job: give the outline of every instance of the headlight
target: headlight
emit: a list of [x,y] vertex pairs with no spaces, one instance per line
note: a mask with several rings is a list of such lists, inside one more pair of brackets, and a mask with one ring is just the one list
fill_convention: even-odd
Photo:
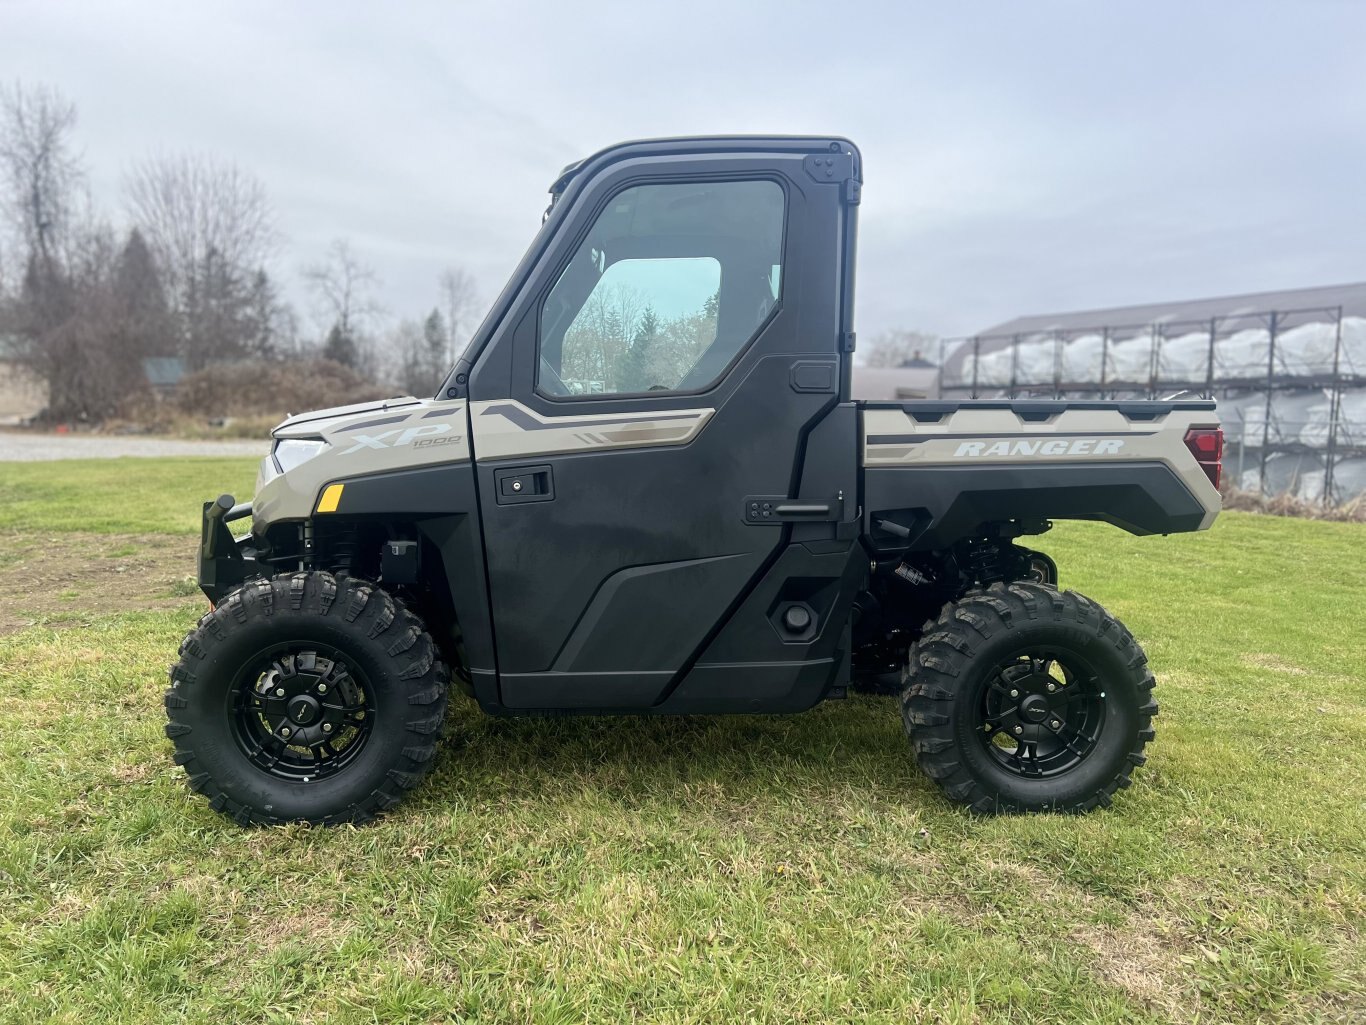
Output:
[[260,462],[255,487],[254,494],[259,493],[264,486],[281,473],[275,463],[272,455],[266,455]]
[[281,472],[288,472],[322,452],[327,446],[327,442],[321,439],[283,439],[276,442],[273,457]]

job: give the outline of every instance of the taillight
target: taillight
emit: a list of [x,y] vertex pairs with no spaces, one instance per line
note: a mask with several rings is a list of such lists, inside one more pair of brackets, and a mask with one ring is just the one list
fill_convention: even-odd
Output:
[[1220,484],[1224,437],[1221,428],[1196,428],[1188,430],[1184,440],[1186,445],[1214,487],[1218,489]]

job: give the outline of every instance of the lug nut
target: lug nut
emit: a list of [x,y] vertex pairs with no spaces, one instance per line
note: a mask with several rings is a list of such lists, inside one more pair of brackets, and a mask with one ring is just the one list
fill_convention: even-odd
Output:
[[327,733],[331,732],[333,728],[332,724],[328,723],[324,723],[322,727],[323,732]]
[[281,736],[285,737],[289,737],[291,734],[291,729],[287,726],[281,728],[280,732]]
[[1061,722],[1056,720],[1051,723],[1052,728],[1057,729],[1061,727]]
[[285,695],[285,690],[282,688],[277,688],[274,693],[277,698],[283,698]]
[[1015,698],[1019,696],[1019,691],[1016,689],[1012,689],[1010,692],[1010,697]]
[[317,690],[318,694],[323,694],[327,693],[328,688],[326,683],[319,683]]
[[1047,686],[1047,691],[1052,692],[1056,690],[1056,685],[1050,682]]
[[1023,734],[1023,728],[1020,726],[1016,726],[1013,732],[1017,735]]

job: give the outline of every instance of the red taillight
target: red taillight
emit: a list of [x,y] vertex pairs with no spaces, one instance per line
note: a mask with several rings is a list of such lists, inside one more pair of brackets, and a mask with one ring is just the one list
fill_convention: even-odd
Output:
[[1215,488],[1219,488],[1221,477],[1221,463],[1223,452],[1223,431],[1219,428],[1196,428],[1188,430],[1184,440],[1187,447],[1201,467]]

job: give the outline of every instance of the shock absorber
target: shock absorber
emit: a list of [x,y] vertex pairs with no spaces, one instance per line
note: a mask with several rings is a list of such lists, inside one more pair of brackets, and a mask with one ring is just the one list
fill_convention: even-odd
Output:
[[914,586],[927,586],[935,583],[935,578],[929,574],[903,560],[892,570],[896,576]]
[[[354,525],[346,525],[325,537],[326,552],[320,554],[319,562],[329,567],[337,574],[348,574],[353,570],[357,549],[356,529]],[[325,562],[321,557],[325,554]]]
[[965,541],[963,545],[967,574],[974,584],[986,583],[1002,578],[1000,554],[1000,542],[995,539],[987,539],[980,541]]

